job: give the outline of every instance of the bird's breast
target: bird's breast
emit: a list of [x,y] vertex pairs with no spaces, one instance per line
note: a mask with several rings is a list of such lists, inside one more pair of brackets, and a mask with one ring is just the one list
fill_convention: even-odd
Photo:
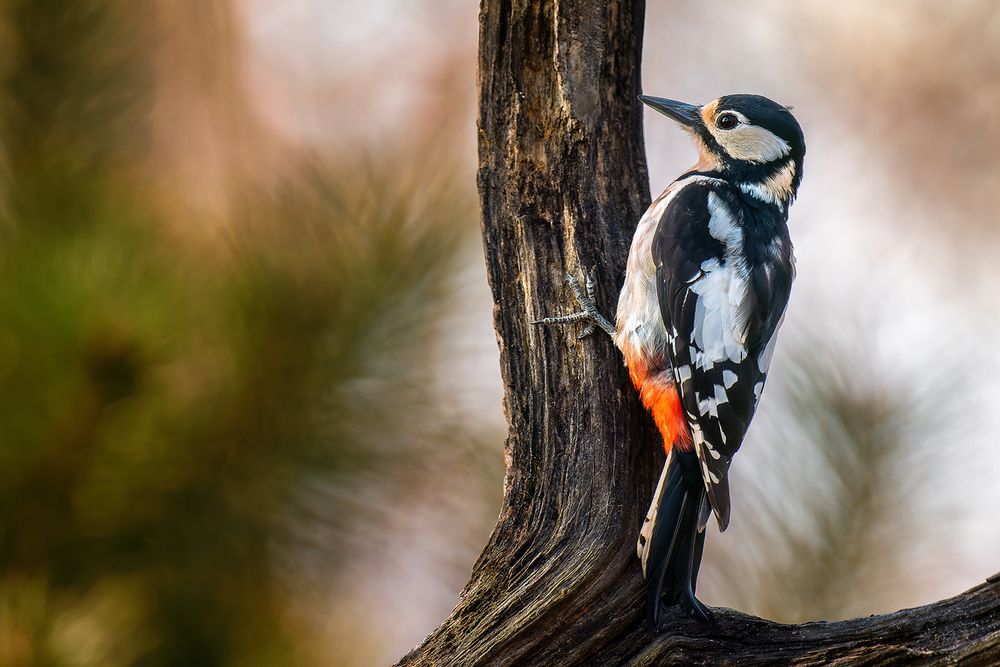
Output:
[[664,368],[664,350],[667,343],[667,334],[660,310],[656,284],[656,269],[652,257],[652,245],[657,226],[665,210],[682,183],[673,184],[652,203],[640,220],[635,231],[627,260],[625,280],[619,299],[616,315],[616,331],[615,342],[623,354],[635,382],[638,375],[644,375],[649,371]]

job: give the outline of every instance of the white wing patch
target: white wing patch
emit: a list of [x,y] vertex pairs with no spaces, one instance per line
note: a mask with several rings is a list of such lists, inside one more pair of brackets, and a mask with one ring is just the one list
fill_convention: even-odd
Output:
[[743,255],[743,230],[726,204],[715,192],[708,194],[708,207],[711,216],[708,225],[710,234],[726,246],[725,259],[712,258],[703,262],[699,272],[688,288],[696,297],[693,331],[691,337],[698,354],[692,353],[692,361],[701,369],[712,368],[717,361],[728,360],[737,364],[745,358],[745,320],[744,305],[748,291],[748,277]]
[[704,369],[713,367],[715,362],[725,360],[739,364],[746,356],[744,334],[745,330],[743,308],[749,284],[737,265],[728,262],[724,264],[713,258],[702,263],[701,268],[704,275],[688,287],[696,296],[693,330],[691,334],[691,340],[700,353],[694,361],[697,366]]
[[743,229],[737,222],[726,204],[714,191],[709,191],[707,199],[707,204],[710,217],[708,223],[709,232],[711,236],[725,245],[727,255],[735,255],[741,253],[743,248]]

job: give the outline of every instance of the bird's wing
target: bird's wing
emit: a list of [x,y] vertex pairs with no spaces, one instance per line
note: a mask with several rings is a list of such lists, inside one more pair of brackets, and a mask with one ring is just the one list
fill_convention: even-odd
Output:
[[743,207],[727,183],[707,180],[686,184],[664,211],[653,242],[653,258],[657,271],[657,286],[660,309],[668,335],[666,355],[670,359],[710,503],[722,531],[728,524],[730,513],[728,470],[733,455],[739,448],[760,397],[775,336],[787,299],[791,278],[785,279],[782,269],[767,264],[751,269],[745,257],[733,249],[743,249],[742,223]]

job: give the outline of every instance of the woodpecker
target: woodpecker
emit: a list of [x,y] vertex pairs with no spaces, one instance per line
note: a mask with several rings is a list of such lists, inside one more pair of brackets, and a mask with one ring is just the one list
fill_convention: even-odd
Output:
[[787,228],[788,209],[801,183],[805,147],[803,132],[789,109],[760,95],[727,95],[701,106],[641,95],[640,101],[677,122],[693,137],[699,156],[697,163],[672,183],[652,203],[638,223],[629,253],[614,326],[596,308],[589,276],[584,290],[573,276],[566,277],[583,311],[536,321],[541,324],[586,322],[585,336],[598,327],[609,333],[622,353],[632,381],[661,434],[667,457],[636,545],[646,583],[647,618],[655,633],[663,630],[663,612],[668,605],[679,605],[687,614],[704,622],[714,621],[711,611],[694,596],[708,519],[714,514],[721,533],[730,524],[729,466],[743,439],[761,396],[795,273],[792,243]]

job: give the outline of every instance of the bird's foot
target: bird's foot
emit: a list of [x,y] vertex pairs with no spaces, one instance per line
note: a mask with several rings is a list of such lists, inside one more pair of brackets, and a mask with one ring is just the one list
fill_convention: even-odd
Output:
[[586,323],[584,328],[577,338],[582,339],[590,335],[599,327],[613,338],[616,332],[611,322],[600,313],[596,306],[594,295],[594,284],[588,274],[585,280],[585,288],[581,286],[578,280],[572,274],[566,274],[566,280],[574,294],[575,298],[582,310],[568,315],[544,318],[532,321],[532,324],[541,325],[549,325],[582,322]]
[[667,607],[662,601],[658,603],[656,613],[649,620],[650,629],[655,636],[666,631],[671,625],[667,619]]
[[712,625],[716,623],[714,615],[707,606],[702,603],[697,599],[692,591],[689,589],[678,598],[677,603],[683,612],[688,616],[700,622]]
[[[716,625],[715,617],[708,607],[696,599],[693,593],[690,592],[679,597],[675,603],[684,615],[697,621],[709,625]],[[654,634],[660,634],[669,629],[672,624],[669,618],[668,607],[661,600],[658,605],[656,612],[649,620],[650,628]],[[676,623],[676,616],[674,616],[674,623]]]

